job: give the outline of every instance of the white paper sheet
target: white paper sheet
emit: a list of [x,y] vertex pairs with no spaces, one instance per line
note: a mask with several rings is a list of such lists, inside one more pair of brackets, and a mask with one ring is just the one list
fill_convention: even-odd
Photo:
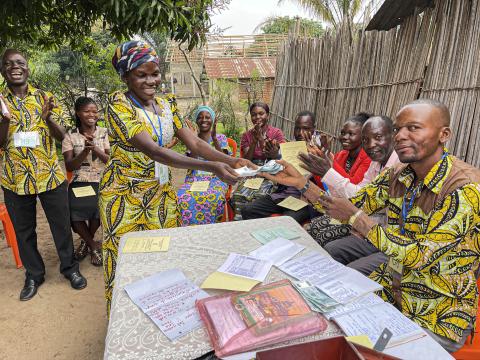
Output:
[[229,274],[243,277],[260,281],[264,281],[273,264],[272,262],[261,259],[251,256],[231,253],[225,262],[217,271]]
[[202,324],[198,312],[195,307],[195,300],[210,296],[190,281],[185,276],[179,269],[172,269],[151,276],[125,286],[125,289],[134,303],[141,308],[170,340],[174,340],[185,335]]
[[342,315],[364,308],[373,306],[377,304],[381,304],[384,302],[382,298],[372,293],[370,293],[361,297],[347,304],[341,305],[337,307],[333,310],[329,312],[322,314],[329,320],[335,317]]
[[382,303],[370,307],[357,310],[334,318],[335,321],[345,333],[348,336],[354,336],[364,334],[368,336],[373,344],[375,344],[384,328],[388,328],[393,334],[393,335],[386,347],[389,348],[418,338],[424,336],[425,332],[415,323],[406,317],[392,305],[387,303]]
[[299,280],[306,280],[321,290],[333,299],[342,304],[346,304],[362,296],[383,288],[379,284],[363,275],[357,271],[347,267],[337,262],[331,258],[316,252],[313,252],[300,258],[289,261],[279,267],[283,271]]
[[282,238],[278,238],[266,244],[249,253],[251,255],[257,258],[270,261],[275,265],[278,266],[282,264],[293,257],[300,252],[305,249],[305,247],[286,239]]

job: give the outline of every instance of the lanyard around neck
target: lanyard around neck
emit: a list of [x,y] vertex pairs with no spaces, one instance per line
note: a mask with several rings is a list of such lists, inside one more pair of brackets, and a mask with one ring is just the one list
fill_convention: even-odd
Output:
[[151,119],[144,107],[132,96],[128,97],[134,102],[136,106],[142,109],[145,115],[149,121],[156,135],[157,135],[159,147],[163,145],[163,136],[162,125],[160,117],[157,112],[155,106],[153,106],[154,111],[158,121],[159,127],[159,132],[158,132]]
[[[419,192],[421,192],[422,189],[424,185],[423,182],[418,186],[414,189],[415,180],[412,183],[405,194],[403,198],[402,207],[402,214],[401,212],[402,218],[401,229],[401,234],[404,235],[405,233],[405,225],[407,218],[408,214],[412,208],[416,197]],[[412,197],[411,198],[407,206],[407,195],[413,190]],[[444,150],[441,160],[442,161],[448,156],[448,152]]]

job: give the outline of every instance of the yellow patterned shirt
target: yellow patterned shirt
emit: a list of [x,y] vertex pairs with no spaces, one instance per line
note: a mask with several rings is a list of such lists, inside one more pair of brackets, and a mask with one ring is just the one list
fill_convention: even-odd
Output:
[[[451,156],[447,156],[436,164],[427,175],[406,218],[405,225],[405,234],[401,234],[402,212],[402,205],[406,191],[414,181],[414,173],[410,166],[401,164],[382,173],[370,184],[364,187],[350,200],[369,216],[387,207],[388,226],[374,225],[366,236],[366,240],[387,255],[403,265],[403,269],[400,280],[401,300],[401,309],[404,314],[424,328],[454,341],[459,341],[468,325],[474,323],[478,302],[475,272],[479,268],[480,246],[480,171],[465,163]],[[394,304],[395,300],[392,283],[393,279],[391,270],[385,263],[369,276],[384,287],[381,293],[384,300]]]
[[[1,91],[12,116],[9,127],[7,138],[2,156],[3,166],[3,172],[1,182],[2,186],[20,195],[28,195],[40,193],[54,189],[65,181],[65,176],[59,165],[56,151],[55,140],[51,135],[46,122],[41,118],[42,106],[44,101],[43,95],[50,97],[52,93],[44,92],[28,84],[27,96],[23,99],[16,98],[8,87]],[[14,140],[14,134],[20,132],[33,132],[38,133],[39,145],[35,147],[15,147]],[[56,107],[53,111],[53,120],[65,127],[60,107]]]

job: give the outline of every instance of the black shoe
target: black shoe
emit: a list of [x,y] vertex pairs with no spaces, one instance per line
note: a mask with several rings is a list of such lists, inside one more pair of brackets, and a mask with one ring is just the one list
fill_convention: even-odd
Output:
[[36,281],[32,279],[26,279],[25,284],[20,293],[19,297],[21,301],[26,301],[31,299],[36,295],[38,287],[44,282],[44,280],[40,281]]
[[81,275],[79,271],[76,271],[71,274],[67,276],[67,274],[65,277],[70,280],[71,287],[77,290],[81,290],[87,286],[87,280]]

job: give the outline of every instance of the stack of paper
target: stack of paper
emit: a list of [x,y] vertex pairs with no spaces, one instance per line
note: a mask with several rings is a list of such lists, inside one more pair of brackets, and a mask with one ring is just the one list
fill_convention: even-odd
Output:
[[179,269],[171,269],[148,277],[125,286],[125,289],[134,303],[141,308],[170,340],[174,340],[185,335],[197,327],[201,326],[201,321],[197,310],[195,307],[195,301],[210,296],[185,277],[185,276]]
[[201,286],[203,288],[209,288],[244,291],[247,291],[265,279],[273,264],[271,261],[261,259],[251,256],[231,253],[227,259],[216,272],[212,273],[204,282]]
[[250,252],[250,255],[255,257],[261,259],[272,262],[274,265],[278,266],[282,264],[293,257],[304,249],[305,247],[283,238],[277,238],[260,247],[255,250]]
[[262,166],[256,169],[251,169],[246,166],[236,169],[235,170],[238,176],[243,177],[255,176],[256,175],[261,172],[273,174],[273,175],[283,171],[284,167],[278,163],[274,160],[271,160]]
[[382,289],[381,285],[366,277],[360,273],[337,262],[331,258],[324,256],[316,252],[314,252],[308,255],[288,261],[279,267],[283,271],[289,275],[297,279],[306,281],[315,286],[331,298],[341,304],[346,304],[364,295]]
[[374,306],[363,308],[335,317],[334,320],[344,332],[348,336],[367,335],[373,344],[375,344],[383,330],[387,328],[394,334],[388,343],[387,348],[411,341],[426,335],[425,332],[415,323],[406,317],[392,305],[388,303],[383,302]]

